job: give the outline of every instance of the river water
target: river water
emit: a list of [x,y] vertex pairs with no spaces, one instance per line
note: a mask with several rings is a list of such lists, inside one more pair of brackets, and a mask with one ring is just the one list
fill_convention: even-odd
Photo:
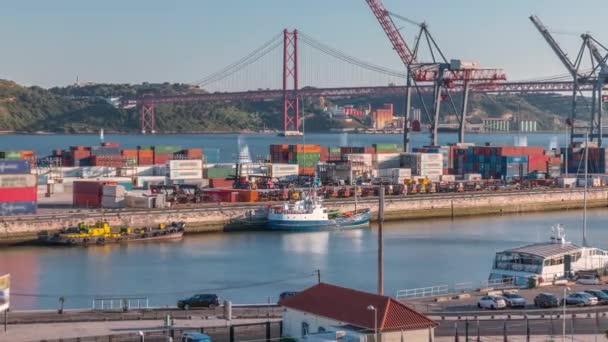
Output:
[[[212,292],[236,303],[263,303],[275,300],[281,291],[303,289],[316,281],[313,271],[320,268],[322,280],[342,285],[372,291],[376,289],[377,232],[375,228],[353,231],[302,233],[254,232],[224,233],[189,236],[178,242],[159,242],[82,248],[30,247],[3,248],[0,252],[0,274],[8,272],[12,275],[12,305],[15,309],[38,308],[56,308],[59,296],[65,296],[67,307],[90,307],[92,297],[103,295],[148,296],[151,305],[171,305],[179,298],[196,293]],[[564,211],[559,212],[519,215],[491,216],[453,220],[429,220],[385,223],[385,291],[391,296],[401,289],[462,282],[479,282],[487,279],[494,253],[501,250],[548,239],[551,224],[565,223],[569,241],[580,242],[581,211]],[[589,210],[589,240],[599,247],[608,248],[608,231],[605,225],[608,214],[606,209]]]
[[[149,135],[127,134],[105,134],[105,140],[119,142],[124,148],[134,148],[139,145],[176,145],[184,147],[203,148],[209,162],[233,162],[238,155],[239,149],[239,143],[248,145],[252,157],[256,159],[269,153],[268,144],[299,143],[315,143],[327,146],[369,146],[374,143],[393,143],[402,144],[402,134],[331,134],[309,133],[304,137],[284,138],[271,134],[161,134]],[[99,143],[99,136],[94,134],[66,135],[31,135],[8,134],[0,136],[0,150],[13,149],[34,150],[40,156],[49,155],[52,149],[65,149],[69,146],[78,145],[91,146]],[[466,140],[477,144],[491,143],[495,145],[513,145],[515,139],[527,140],[528,145],[544,146],[545,148],[554,147],[557,142],[564,146],[566,139],[565,134],[553,133],[545,133],[523,134],[516,135],[503,133],[472,133],[467,135]],[[411,138],[412,146],[417,147],[429,144],[429,135],[425,133],[413,133]],[[457,135],[453,133],[440,133],[439,138],[439,144],[453,143],[457,141]]]

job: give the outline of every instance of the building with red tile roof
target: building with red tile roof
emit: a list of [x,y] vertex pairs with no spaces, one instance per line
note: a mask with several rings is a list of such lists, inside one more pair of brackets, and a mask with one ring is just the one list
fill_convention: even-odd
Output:
[[283,300],[279,303],[284,307],[283,322],[284,335],[296,338],[323,332],[349,330],[351,334],[373,335],[375,328],[381,333],[381,341],[385,342],[394,340],[399,341],[406,335],[405,341],[432,341],[437,323],[424,315],[389,297],[324,283],[320,283]]

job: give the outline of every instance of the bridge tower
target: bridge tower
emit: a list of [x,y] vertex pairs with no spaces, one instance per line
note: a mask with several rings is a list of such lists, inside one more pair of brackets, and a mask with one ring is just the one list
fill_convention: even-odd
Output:
[[284,132],[291,131],[299,131],[299,107],[298,84],[298,31],[294,30],[291,32],[286,29],[283,32],[284,39],[283,50],[283,105],[284,127]]
[[141,133],[144,134],[148,132],[152,134],[156,133],[155,128],[155,106],[153,100],[144,98],[141,104],[140,110],[141,120]]

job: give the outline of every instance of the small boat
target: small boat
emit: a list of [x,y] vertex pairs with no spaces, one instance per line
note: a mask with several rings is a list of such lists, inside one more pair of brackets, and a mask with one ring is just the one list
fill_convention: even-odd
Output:
[[363,209],[341,213],[337,211],[331,211],[324,207],[319,197],[312,191],[306,198],[292,203],[287,202],[280,206],[270,207],[268,213],[268,221],[267,225],[270,230],[291,231],[317,231],[340,230],[363,228],[369,227],[371,217],[371,213],[369,209]]
[[39,241],[44,244],[71,246],[78,246],[101,245],[116,243],[124,243],[159,240],[171,240],[182,239],[184,232],[185,222],[174,222],[168,225],[162,224],[156,227],[148,227],[136,228],[122,227],[117,231],[113,231],[108,223],[104,221],[99,221],[92,225],[88,225],[84,223],[80,223],[78,227],[65,229],[57,233],[39,236]]

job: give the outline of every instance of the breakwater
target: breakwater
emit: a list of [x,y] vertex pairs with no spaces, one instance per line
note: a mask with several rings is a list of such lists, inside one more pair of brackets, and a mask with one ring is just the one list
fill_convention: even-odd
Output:
[[[187,223],[186,233],[190,234],[197,233],[262,229],[255,219],[264,213],[262,208],[269,203],[240,203],[236,204],[211,204],[198,207],[145,210],[124,210],[87,212],[83,213],[58,211],[51,214],[5,217],[0,223],[0,244],[11,244],[35,240],[41,232],[58,230],[66,227],[75,226],[80,222],[92,223],[103,218],[113,226],[125,225],[132,226],[140,226],[177,221],[183,221]],[[385,220],[451,218],[481,215],[495,215],[541,211],[578,209],[583,207],[584,189],[551,189],[499,192],[482,192],[397,196],[387,196],[385,203]],[[587,195],[588,207],[608,207],[608,187],[590,188]],[[353,210],[355,206],[354,199],[326,200],[327,208],[343,210]],[[375,213],[378,208],[378,199],[374,197],[367,197],[358,199],[358,208],[369,208]]]

